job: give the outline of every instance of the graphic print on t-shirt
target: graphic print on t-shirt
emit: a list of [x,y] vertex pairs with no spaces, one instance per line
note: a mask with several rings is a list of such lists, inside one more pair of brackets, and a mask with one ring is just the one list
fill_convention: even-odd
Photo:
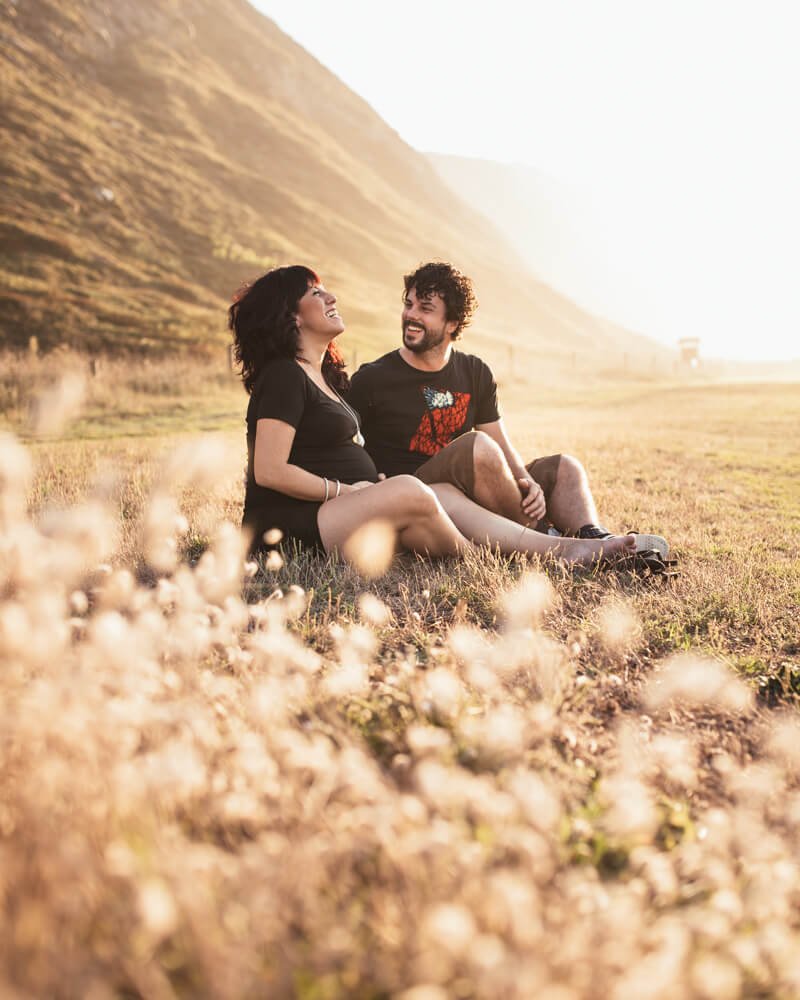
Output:
[[468,408],[471,397],[470,393],[462,393],[425,386],[422,390],[426,405],[426,409],[409,445],[410,450],[430,456],[435,455],[452,441],[460,432],[466,421]]

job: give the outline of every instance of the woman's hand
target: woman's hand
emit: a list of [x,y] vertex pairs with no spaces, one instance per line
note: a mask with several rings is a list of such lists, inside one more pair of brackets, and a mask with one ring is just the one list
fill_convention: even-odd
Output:
[[355,483],[347,485],[345,489],[344,484],[341,492],[352,492],[364,489],[376,485],[370,481],[360,481]]

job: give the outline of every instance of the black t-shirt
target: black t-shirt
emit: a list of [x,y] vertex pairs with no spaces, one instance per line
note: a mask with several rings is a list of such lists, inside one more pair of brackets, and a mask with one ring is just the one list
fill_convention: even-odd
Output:
[[346,483],[361,481],[377,481],[377,472],[368,452],[353,440],[357,430],[355,419],[341,403],[330,398],[310,379],[298,363],[292,359],[279,359],[267,363],[253,390],[247,412],[248,467],[243,522],[258,534],[272,527],[279,527],[285,534],[301,536],[303,532],[294,528],[300,511],[313,513],[313,526],[315,531],[317,503],[297,499],[259,485],[255,482],[253,464],[257,420],[275,419],[291,425],[296,431],[288,462],[315,474]]
[[496,383],[488,366],[475,356],[453,351],[446,366],[438,372],[421,371],[407,364],[396,349],[373,362],[362,365],[353,377],[348,401],[360,414],[367,448],[378,470],[389,476],[412,472],[459,436],[473,429],[476,425],[495,422],[499,419]]

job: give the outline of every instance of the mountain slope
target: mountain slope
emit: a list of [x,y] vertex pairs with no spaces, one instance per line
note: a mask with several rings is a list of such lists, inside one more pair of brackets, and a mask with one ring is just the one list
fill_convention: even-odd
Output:
[[481,342],[513,340],[522,325],[527,346],[562,353],[611,343],[616,334],[537,281],[519,282],[522,264],[494,226],[448,189],[426,158],[406,145],[366,103],[244,0],[135,0],[24,3],[2,0],[7,30],[2,52],[4,107],[3,203],[0,209],[0,328],[4,344],[22,345],[34,334],[45,347],[66,342],[86,349],[199,346],[224,339],[225,307],[237,285],[278,263],[302,261],[316,267],[339,296],[354,342],[372,350],[395,342],[401,273],[427,257],[451,259],[474,277],[482,305],[475,331]]

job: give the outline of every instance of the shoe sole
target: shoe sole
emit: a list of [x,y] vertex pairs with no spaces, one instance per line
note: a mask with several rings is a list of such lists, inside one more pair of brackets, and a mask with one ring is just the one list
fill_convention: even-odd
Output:
[[634,532],[628,532],[635,537],[636,543],[636,552],[648,550],[654,550],[658,552],[664,560],[667,558],[669,553],[669,545],[666,539],[659,535]]

